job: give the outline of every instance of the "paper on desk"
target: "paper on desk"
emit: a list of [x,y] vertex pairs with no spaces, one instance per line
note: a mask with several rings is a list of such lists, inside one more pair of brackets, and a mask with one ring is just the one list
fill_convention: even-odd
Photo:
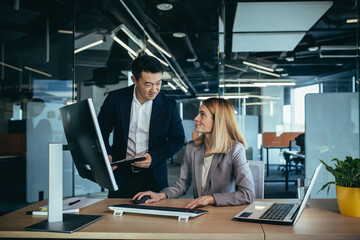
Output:
[[[63,210],[78,209],[80,209],[86,207],[95,203],[103,200],[104,199],[90,198],[86,198],[74,197],[76,198],[71,198],[64,200],[63,201]],[[70,205],[68,204],[75,201],[79,200],[81,200],[80,201],[72,205]],[[46,205],[39,208],[43,209],[47,209],[48,207],[48,205]]]

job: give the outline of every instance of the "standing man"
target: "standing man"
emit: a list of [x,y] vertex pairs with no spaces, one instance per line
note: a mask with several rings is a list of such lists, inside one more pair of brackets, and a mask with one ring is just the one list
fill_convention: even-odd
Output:
[[[135,59],[132,64],[132,81],[135,84],[129,87],[110,92],[105,100],[98,116],[99,123],[109,157],[110,162],[137,156],[144,156],[145,160],[128,164],[124,164],[117,167],[113,167],[116,181],[119,187],[119,191],[109,191],[109,198],[132,198],[137,192],[148,190],[159,191],[168,186],[167,169],[167,165],[166,160],[172,156],[182,148],[185,140],[184,131],[179,113],[175,101],[160,93],[163,69],[161,63],[153,57],[144,55]],[[109,134],[114,130],[114,138],[112,147],[109,144]]]

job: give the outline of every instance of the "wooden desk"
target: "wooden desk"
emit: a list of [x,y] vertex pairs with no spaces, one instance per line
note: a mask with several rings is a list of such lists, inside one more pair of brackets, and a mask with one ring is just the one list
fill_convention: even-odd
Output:
[[[259,239],[264,240],[264,234],[260,224],[242,223],[236,221],[232,221],[233,216],[243,209],[245,206],[223,207],[205,207],[209,212],[204,215],[194,218],[190,218],[188,222],[179,222],[176,217],[169,217],[137,214],[125,213],[121,216],[114,216],[107,206],[123,203],[129,203],[129,200],[123,199],[106,199],[81,210],[80,214],[90,214],[105,215],[102,219],[81,229],[73,234],[23,231],[23,229],[28,226],[46,219],[46,216],[34,216],[24,214],[29,210],[34,210],[43,205],[47,205],[46,200],[0,217],[0,238],[32,238],[85,239],[185,239]],[[190,199],[167,199],[157,203],[155,205],[182,207]]]
[[[72,234],[23,231],[25,227],[43,220],[47,217],[25,215],[26,210],[33,210],[40,206],[45,205],[46,200],[0,217],[0,238],[45,238],[50,239],[54,238],[63,239],[264,239],[268,240],[275,239],[281,240],[296,239],[328,240],[337,239],[345,240],[350,239],[360,239],[360,218],[348,217],[340,215],[335,199],[311,199],[310,208],[305,209],[295,226],[283,226],[232,221],[232,217],[245,206],[225,207],[206,207],[207,214],[191,219],[187,222],[178,222],[176,217],[167,217],[126,213],[122,216],[114,216],[107,206],[122,203],[127,203],[129,200],[119,199],[106,199],[81,210],[80,214],[102,214],[104,218]],[[157,205],[182,207],[189,199],[168,199],[155,204]]]

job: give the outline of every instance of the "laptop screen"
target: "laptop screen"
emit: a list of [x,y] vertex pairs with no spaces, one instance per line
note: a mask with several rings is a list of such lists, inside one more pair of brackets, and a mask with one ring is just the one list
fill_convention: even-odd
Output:
[[303,199],[300,205],[298,213],[294,222],[294,224],[295,224],[301,214],[301,213],[305,207],[306,203],[307,202],[309,198],[313,187],[316,179],[319,173],[320,169],[322,165],[321,163],[320,163],[314,172],[312,178],[311,178],[309,186]]

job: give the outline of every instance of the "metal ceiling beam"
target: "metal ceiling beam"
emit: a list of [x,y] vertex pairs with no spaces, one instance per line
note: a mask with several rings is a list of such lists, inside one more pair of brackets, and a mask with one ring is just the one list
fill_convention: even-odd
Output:
[[[132,5],[136,8],[136,12],[143,18],[145,18],[145,21],[143,21],[146,27],[148,28],[152,35],[159,44],[164,47],[165,50],[171,53],[171,51],[170,51],[165,43],[156,31],[155,27],[153,25],[147,16],[144,11],[139,5],[140,4],[136,1],[131,1]],[[184,72],[181,67],[176,60],[175,56],[172,54],[170,55],[174,56],[169,60],[167,58],[163,58],[167,60],[167,61],[171,61],[175,67],[176,71],[174,71],[174,72],[178,71],[189,87],[193,93],[193,94],[197,94],[196,90],[191,83]],[[137,21],[137,23],[142,29],[147,36],[148,34],[142,25]],[[123,5],[125,4],[123,0],[119,0]],[[163,55],[159,50],[159,52],[163,57]],[[170,66],[171,68],[171,64],[169,64]]]

